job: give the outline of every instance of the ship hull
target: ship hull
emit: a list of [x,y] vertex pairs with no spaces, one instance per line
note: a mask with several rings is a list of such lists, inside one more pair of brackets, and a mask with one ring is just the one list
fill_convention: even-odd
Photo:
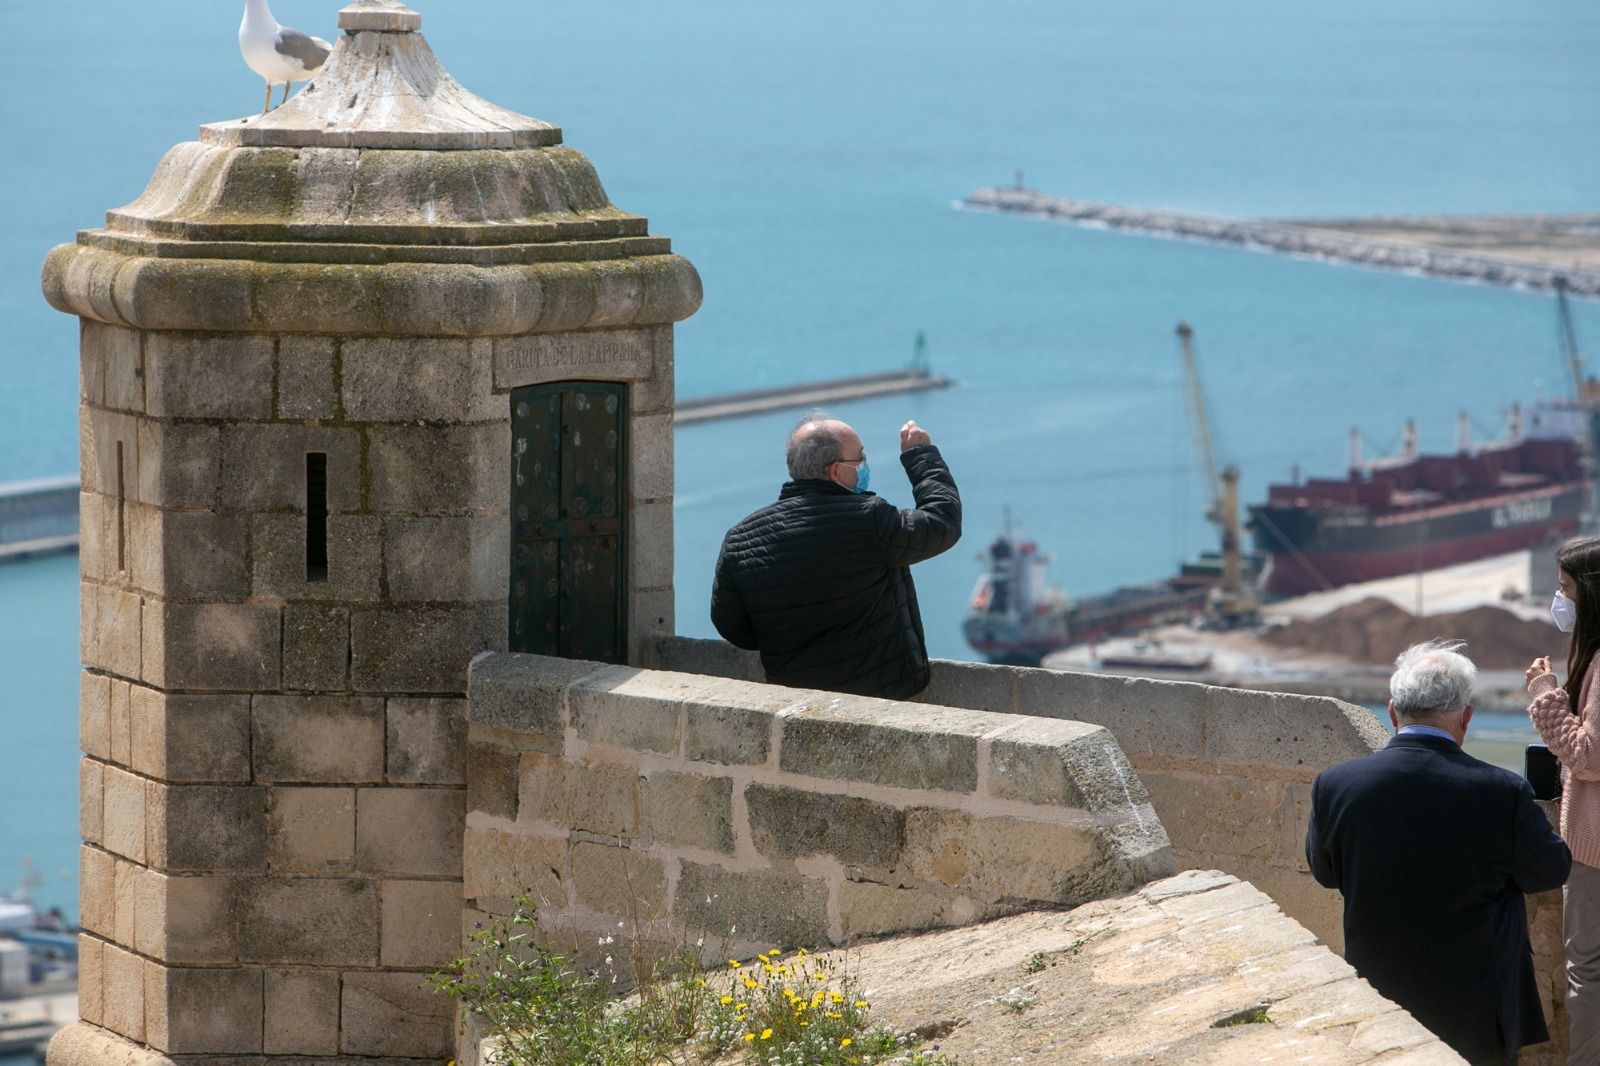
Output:
[[1168,583],[1120,589],[1105,596],[1091,598],[1064,612],[1036,616],[1019,625],[1018,620],[973,614],[964,622],[964,633],[970,645],[991,663],[1005,665],[1038,665],[1046,655],[1070,646],[1092,643],[1106,638],[1137,634],[1153,626],[1186,620],[1203,608],[1207,589],[1175,589]]
[[1428,570],[1521,550],[1574,534],[1578,530],[1585,489],[1577,482],[1523,494],[1501,496],[1408,512],[1373,514],[1356,507],[1303,509],[1266,505],[1252,508],[1252,527],[1257,548],[1272,558],[1266,584],[1267,591],[1277,595],[1299,595],[1348,584]]

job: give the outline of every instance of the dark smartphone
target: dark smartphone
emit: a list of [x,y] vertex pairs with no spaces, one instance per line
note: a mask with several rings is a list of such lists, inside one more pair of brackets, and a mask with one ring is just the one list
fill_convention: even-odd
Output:
[[1535,743],[1527,745],[1525,752],[1525,777],[1532,788],[1537,799],[1550,800],[1557,798],[1561,790],[1560,772],[1557,759],[1546,745]]

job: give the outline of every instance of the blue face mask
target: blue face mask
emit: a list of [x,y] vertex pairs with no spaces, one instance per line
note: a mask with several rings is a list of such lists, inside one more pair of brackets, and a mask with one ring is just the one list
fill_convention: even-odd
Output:
[[857,494],[865,493],[869,490],[870,476],[870,464],[863,460],[857,467],[857,477],[855,486],[851,491]]

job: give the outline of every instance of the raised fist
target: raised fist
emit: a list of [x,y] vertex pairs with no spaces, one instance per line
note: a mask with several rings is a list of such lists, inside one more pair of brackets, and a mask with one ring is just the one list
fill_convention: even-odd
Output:
[[915,447],[931,444],[931,440],[928,433],[911,420],[905,423],[900,430],[900,442],[902,453]]

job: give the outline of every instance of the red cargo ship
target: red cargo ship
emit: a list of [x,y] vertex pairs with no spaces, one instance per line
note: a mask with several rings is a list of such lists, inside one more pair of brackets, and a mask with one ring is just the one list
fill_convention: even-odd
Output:
[[1587,508],[1589,489],[1581,440],[1589,429],[1589,411],[1574,403],[1541,406],[1524,436],[1515,409],[1508,438],[1473,448],[1464,423],[1461,446],[1455,455],[1418,455],[1414,427],[1408,424],[1400,458],[1361,463],[1358,437],[1353,437],[1348,477],[1341,479],[1311,479],[1303,484],[1271,485],[1266,504],[1251,506],[1249,523],[1257,550],[1270,558],[1264,587],[1273,594],[1291,595],[1460,563],[1527,548],[1576,533]]

